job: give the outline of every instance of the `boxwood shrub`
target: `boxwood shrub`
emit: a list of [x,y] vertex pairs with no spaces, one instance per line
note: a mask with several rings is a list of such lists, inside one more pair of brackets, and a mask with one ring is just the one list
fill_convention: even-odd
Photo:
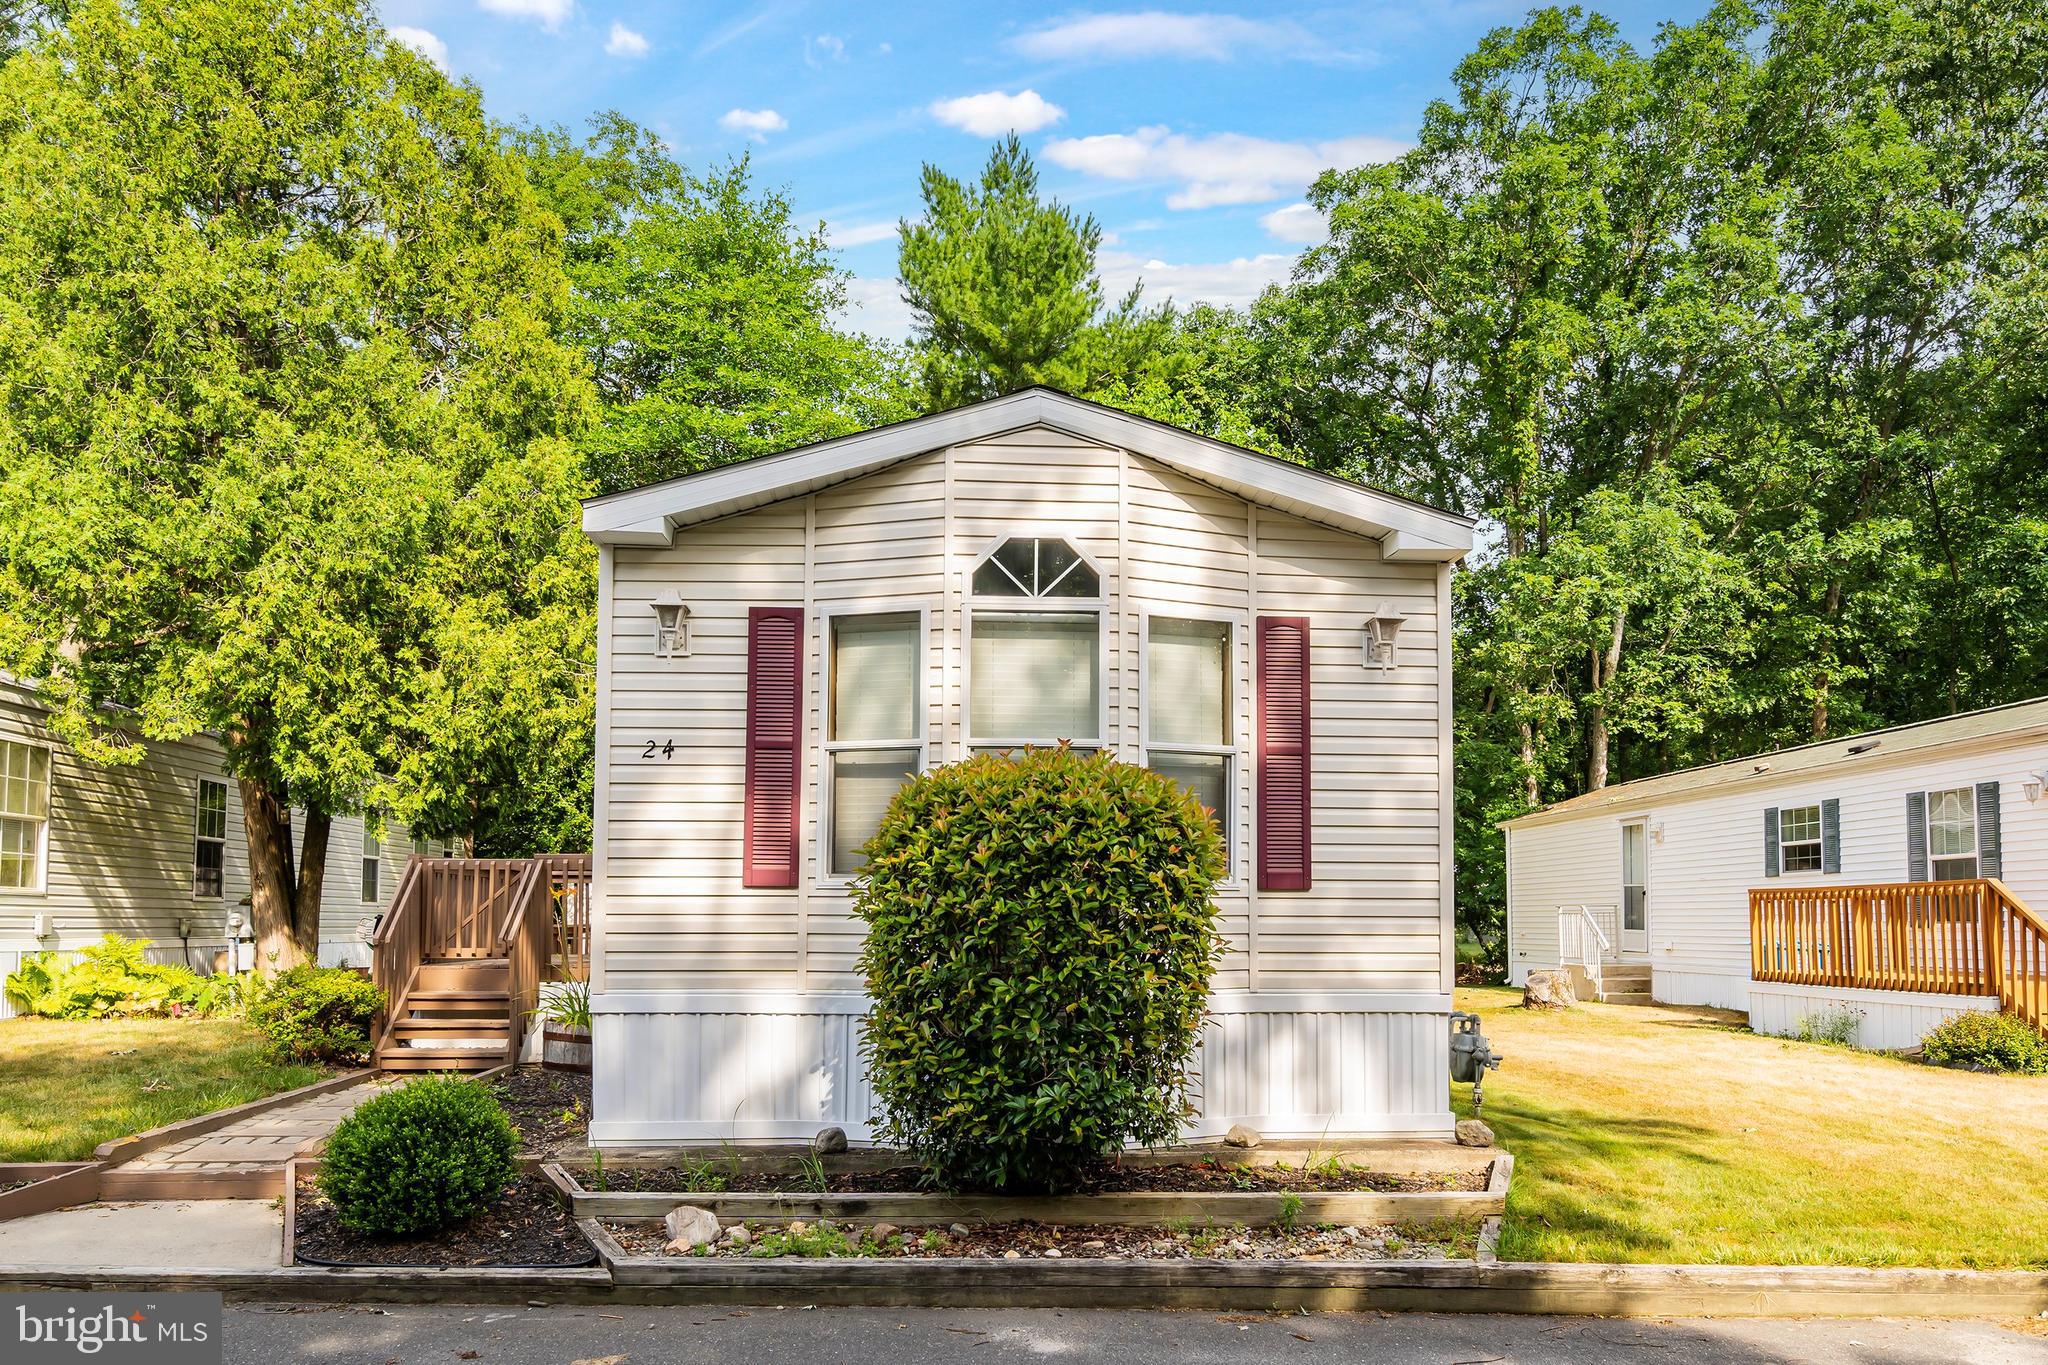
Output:
[[860,964],[872,1004],[863,1044],[887,1139],[918,1156],[938,1182],[957,1188],[1033,1191],[1067,1187],[1084,1164],[1134,1141],[1151,1144],[1172,1140],[1187,1114],[1188,1065],[1198,1042],[1211,976],[1224,945],[1215,930],[1213,891],[1225,868],[1222,839],[1207,811],[1177,782],[1100,754],[1086,756],[1061,748],[981,756],[919,776],[898,792],[867,849],[868,861],[855,883],[855,908],[868,927]]
[[2048,1073],[2048,1043],[2034,1027],[2011,1015],[1973,1011],[1952,1016],[1923,1038],[1923,1054],[1928,1061],[1945,1066],[1988,1072],[2004,1072],[2032,1075]]
[[278,974],[262,984],[248,1005],[247,1018],[265,1034],[271,1054],[278,1061],[291,1063],[352,1064],[368,1059],[372,1028],[385,1003],[384,993],[365,977],[348,969],[301,964]]
[[454,1076],[425,1076],[364,1102],[335,1128],[323,1155],[317,1182],[345,1227],[363,1234],[387,1237],[419,1236],[439,1231],[490,1207],[517,1176],[515,1131],[496,1099],[482,1083]]

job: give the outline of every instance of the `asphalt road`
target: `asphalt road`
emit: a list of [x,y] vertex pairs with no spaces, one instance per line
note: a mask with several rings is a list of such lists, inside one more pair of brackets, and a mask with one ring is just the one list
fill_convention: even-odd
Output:
[[1083,1310],[972,1310],[645,1308],[394,1308],[229,1306],[224,1327],[225,1365],[327,1362],[343,1365],[672,1365],[700,1362],[884,1365],[1069,1359],[1116,1364],[1165,1361],[1178,1365],[1268,1362],[1422,1363],[1426,1365],[1604,1365],[1653,1360],[1664,1365],[1754,1365],[1761,1362],[1812,1362],[1816,1365],[2048,1365],[2048,1323],[2006,1324],[1912,1320],[1615,1320],[1462,1315],[1332,1314],[1309,1316]]

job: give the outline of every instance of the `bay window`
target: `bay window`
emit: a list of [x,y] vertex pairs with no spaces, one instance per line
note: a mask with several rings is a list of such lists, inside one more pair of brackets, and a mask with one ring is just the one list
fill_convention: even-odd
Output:
[[1230,682],[1231,628],[1227,622],[1150,616],[1146,619],[1144,732],[1147,766],[1185,786],[1214,816],[1223,835],[1227,858],[1230,854],[1235,760]]
[[861,848],[874,834],[893,796],[925,763],[925,706],[922,689],[925,632],[920,611],[828,616],[828,703],[825,730],[825,875],[831,878],[849,877],[862,866]]

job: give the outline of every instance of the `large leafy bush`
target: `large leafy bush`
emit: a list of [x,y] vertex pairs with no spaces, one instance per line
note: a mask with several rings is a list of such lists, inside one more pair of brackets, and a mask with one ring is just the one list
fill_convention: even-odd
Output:
[[869,861],[856,883],[855,905],[869,932],[860,961],[872,1003],[863,1045],[888,1138],[916,1154],[944,1184],[974,1188],[1034,1190],[1063,1187],[1083,1164],[1132,1140],[1156,1144],[1173,1138],[1187,1113],[1188,1064],[1198,1042],[1210,978],[1221,951],[1211,894],[1226,865],[1216,825],[1189,792],[1167,778],[1099,755],[1085,757],[1062,748],[1007,756],[985,755],[917,777],[897,794],[867,850]]
[[79,949],[79,961],[67,964],[50,952],[28,955],[0,988],[22,1013],[58,1019],[82,1019],[183,1014],[208,1015],[229,1011],[240,1003],[243,981],[237,976],[203,976],[183,965],[154,963],[145,958],[150,942],[109,933],[98,943]]
[[517,1175],[515,1131],[495,1098],[482,1083],[458,1077],[427,1076],[366,1101],[338,1125],[327,1144],[317,1178],[322,1193],[334,1204],[339,1220],[354,1232],[398,1238],[433,1233],[492,1206]]
[[386,1001],[382,991],[361,975],[346,969],[302,964],[276,975],[260,989],[248,1006],[248,1018],[266,1035],[273,1058],[282,1062],[346,1064],[365,1060],[369,1053],[372,1028]]
[[1923,1037],[1923,1054],[1928,1061],[1941,1065],[1971,1070],[2034,1075],[2048,1073],[2048,1041],[2031,1025],[2013,1016],[1987,1012],[1966,1012],[1950,1018]]

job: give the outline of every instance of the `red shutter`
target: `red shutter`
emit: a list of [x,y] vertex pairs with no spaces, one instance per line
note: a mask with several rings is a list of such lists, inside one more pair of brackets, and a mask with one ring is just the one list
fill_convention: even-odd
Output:
[[778,888],[797,886],[799,854],[800,755],[802,739],[802,674],[803,610],[795,607],[755,607],[749,612],[747,735],[743,867],[743,884],[748,887]]
[[1259,889],[1281,891],[1309,890],[1311,883],[1310,794],[1310,627],[1307,617],[1259,617],[1256,624],[1257,724],[1257,856]]

